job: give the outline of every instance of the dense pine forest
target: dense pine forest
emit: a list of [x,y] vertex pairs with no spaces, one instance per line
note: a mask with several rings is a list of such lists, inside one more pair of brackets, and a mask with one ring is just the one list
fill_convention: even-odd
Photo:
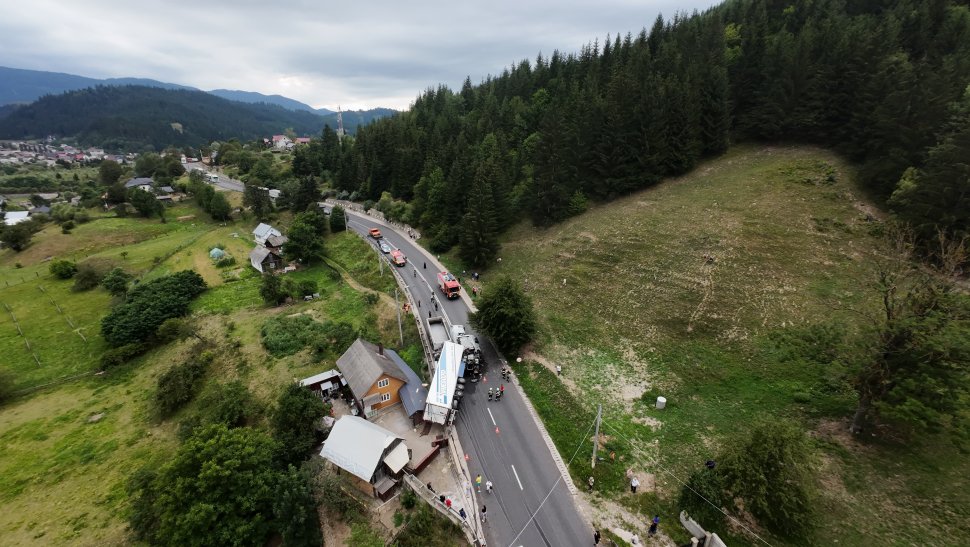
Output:
[[970,205],[970,182],[965,160],[970,154],[970,10],[964,0],[821,0],[809,2],[731,0],[704,13],[657,19],[650,29],[586,45],[576,54],[554,53],[517,64],[475,86],[468,79],[457,92],[442,86],[424,91],[409,111],[360,129],[354,141],[339,145],[331,132],[296,156],[295,175],[332,175],[336,188],[373,201],[388,196],[408,203],[389,208],[392,214],[419,225],[433,238],[433,249],[443,251],[458,243],[466,261],[482,264],[498,250],[497,234],[525,213],[538,225],[548,225],[583,211],[590,202],[600,202],[653,185],[664,177],[686,173],[705,157],[718,155],[735,141],[802,142],[831,147],[861,165],[862,179],[872,196],[888,204],[928,239],[940,228],[960,237],[967,234]]

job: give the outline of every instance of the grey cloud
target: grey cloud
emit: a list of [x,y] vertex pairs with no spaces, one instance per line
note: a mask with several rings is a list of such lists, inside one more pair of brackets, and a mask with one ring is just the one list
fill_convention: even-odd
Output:
[[105,0],[65,3],[54,0],[34,0],[7,7],[0,28],[6,46],[0,53],[0,65],[66,72],[94,77],[145,77],[208,89],[227,88],[282,94],[317,106],[363,108],[382,106],[404,108],[424,89],[441,84],[458,87],[467,75],[476,83],[523,59],[533,60],[540,51],[547,56],[557,49],[567,54],[594,40],[649,28],[659,11],[670,17],[678,10],[707,9],[715,1],[693,0],[689,2],[608,0],[597,2],[571,0],[518,2],[499,0],[483,3],[382,0],[341,4],[311,0],[294,0],[278,3],[250,0],[191,2],[183,0],[145,7],[143,3]]

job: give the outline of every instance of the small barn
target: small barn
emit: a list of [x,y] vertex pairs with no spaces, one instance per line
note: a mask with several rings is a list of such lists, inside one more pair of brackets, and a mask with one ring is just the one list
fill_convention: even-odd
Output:
[[322,398],[331,394],[343,386],[348,385],[338,370],[333,369],[317,374],[299,381],[299,386],[307,388]]
[[256,247],[250,254],[251,266],[261,273],[271,272],[283,266],[283,259],[278,253],[264,247]]
[[342,416],[335,424],[323,446],[320,455],[342,470],[346,471],[352,475],[353,482],[357,488],[368,494],[381,499],[387,499],[392,489],[400,480],[403,468],[410,462],[411,452],[403,439],[382,427],[355,416]]

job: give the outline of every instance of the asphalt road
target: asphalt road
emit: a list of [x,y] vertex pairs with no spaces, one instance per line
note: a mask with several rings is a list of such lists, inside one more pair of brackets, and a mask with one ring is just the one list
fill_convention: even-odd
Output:
[[[219,180],[212,185],[214,185],[230,191],[243,192],[245,188],[242,181],[232,179],[225,175],[219,172]],[[192,166],[186,168],[193,170],[200,170],[206,173],[217,172],[200,164],[192,164]]]
[[[473,477],[479,474],[494,484],[494,492],[477,494],[479,506],[487,506],[486,540],[489,546],[531,547],[538,546],[583,546],[592,544],[592,528],[579,511],[533,419],[524,405],[519,389],[511,383],[505,383],[505,394],[501,401],[487,401],[487,389],[502,386],[500,357],[489,339],[479,335],[488,368],[481,382],[467,384],[455,424],[463,448],[467,454],[469,471]],[[436,287],[436,271],[427,258],[425,251],[407,237],[364,215],[348,210],[348,228],[365,235],[371,227],[381,228],[385,240],[408,256],[408,263],[400,269],[415,299],[414,306],[426,322],[429,309],[435,314],[430,298],[433,292],[440,308],[452,324],[461,324],[474,333],[467,321],[469,309],[462,299],[447,301]],[[573,454],[561,454],[567,461]]]

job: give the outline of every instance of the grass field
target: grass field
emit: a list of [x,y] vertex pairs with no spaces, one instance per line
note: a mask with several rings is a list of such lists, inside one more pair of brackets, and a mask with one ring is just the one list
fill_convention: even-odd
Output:
[[[349,322],[365,336],[393,348],[400,347],[393,298],[368,296],[367,292],[387,293],[389,276],[380,277],[375,251],[349,234],[337,236],[327,243],[331,260],[348,268],[347,279],[323,264],[287,275],[316,281],[321,299],[266,309],[258,293],[260,280],[247,264],[253,221],[218,225],[190,203],[169,209],[167,224],[155,220],[103,218],[80,226],[70,236],[51,226],[35,236],[33,244],[18,255],[8,250],[0,252],[0,301],[9,304],[42,364],[37,367],[6,311],[0,307],[0,354],[20,389],[56,382],[51,386],[32,391],[0,409],[0,505],[0,537],[9,545],[127,545],[125,480],[139,466],[164,460],[175,450],[178,421],[197,410],[194,402],[167,421],[160,420],[152,404],[158,377],[172,365],[186,360],[194,342],[170,343],[104,375],[72,378],[76,374],[93,372],[106,345],[99,335],[100,320],[112,303],[103,288],[77,293],[70,290],[72,282],[56,280],[49,275],[47,257],[109,259],[144,280],[188,268],[197,268],[211,287],[192,304],[192,316],[197,332],[210,341],[217,355],[205,383],[242,380],[256,397],[255,425],[262,425],[282,387],[294,380],[335,367],[333,360],[321,360],[308,350],[283,358],[272,358],[261,345],[260,331],[267,318],[277,315],[307,314],[317,319]],[[208,250],[220,243],[237,259],[236,267],[218,270],[208,258]],[[413,322],[404,321],[405,348],[414,348],[418,338]],[[84,341],[66,321],[68,316],[88,339]],[[48,295],[62,308],[59,314]]]
[[[865,221],[867,214],[880,215],[864,202],[854,185],[852,168],[831,153],[808,148],[764,148],[748,146],[698,167],[693,173],[601,207],[541,232],[523,223],[504,238],[500,265],[487,273],[515,276],[534,299],[542,329],[519,375],[563,454],[573,453],[593,419],[597,402],[604,404],[607,440],[618,459],[596,467],[597,484],[619,493],[626,490],[625,468],[657,480],[656,498],[618,495],[619,505],[646,513],[659,510],[676,540],[687,539],[676,522],[677,478],[685,478],[755,421],[776,415],[803,421],[821,448],[820,474],[823,478],[819,527],[813,544],[855,544],[876,540],[907,544],[946,543],[948,538],[970,535],[968,499],[952,495],[968,486],[966,467],[955,448],[937,439],[917,439],[911,444],[878,437],[863,443],[842,434],[854,401],[851,393],[833,386],[825,369],[782,363],[772,355],[770,337],[833,319],[859,321],[848,309],[868,309],[867,264],[879,225]],[[573,479],[584,482],[589,473],[588,457],[573,463]],[[657,395],[668,398],[666,411],[652,408]],[[555,363],[564,366],[561,384],[551,371]],[[729,530],[720,532],[735,542],[747,543]],[[770,538],[772,544],[787,544],[782,538]]]

